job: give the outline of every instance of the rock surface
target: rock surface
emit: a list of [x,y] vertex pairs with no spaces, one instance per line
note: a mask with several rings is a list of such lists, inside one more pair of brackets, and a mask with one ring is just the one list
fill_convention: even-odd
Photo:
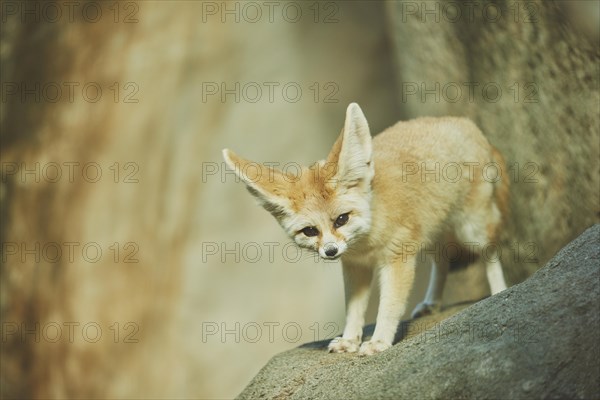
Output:
[[472,305],[449,318],[445,318],[466,305],[454,306],[435,316],[401,323],[398,337],[401,341],[388,351],[371,357],[359,357],[353,354],[328,354],[325,350],[328,341],[310,343],[276,356],[265,366],[240,395],[240,399],[304,399],[327,398],[343,399],[489,398],[600,398],[600,265],[600,224],[596,224],[564,248],[540,270],[527,280],[497,295]]

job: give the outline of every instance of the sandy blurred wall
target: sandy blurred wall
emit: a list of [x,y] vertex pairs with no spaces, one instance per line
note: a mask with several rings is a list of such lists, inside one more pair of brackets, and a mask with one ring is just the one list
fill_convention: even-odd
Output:
[[[504,271],[510,284],[521,282],[599,217],[600,170],[597,9],[587,2],[529,1],[481,1],[472,6],[444,0],[428,2],[395,1],[275,2],[126,1],[34,2],[5,1],[1,4],[0,81],[0,148],[2,180],[0,187],[0,315],[2,323],[0,393],[3,398],[233,398],[274,354],[306,342],[331,337],[343,329],[343,289],[339,264],[319,262],[294,248],[270,215],[256,206],[240,182],[224,169],[220,149],[227,147],[250,159],[293,169],[324,157],[342,127],[345,107],[354,100],[362,106],[374,134],[398,120],[424,115],[471,116],[512,165],[511,216],[502,238]],[[489,292],[480,269],[468,268],[453,273],[446,300],[478,299]],[[427,271],[420,269],[409,307],[422,297]],[[477,84],[477,95],[471,100],[467,86]],[[457,99],[456,87],[464,89]]]
[[2,270],[2,395],[7,398],[232,398],[273,354],[308,341],[333,336],[343,327],[343,293],[339,266],[316,262],[292,248],[272,217],[258,208],[240,183],[224,172],[220,149],[228,147],[259,162],[308,163],[325,156],[341,129],[346,105],[353,100],[363,104],[377,131],[394,122],[396,106],[392,82],[391,43],[385,34],[383,4],[274,2],[267,9],[262,3],[226,2],[82,2],[74,4],[11,1],[2,3]]

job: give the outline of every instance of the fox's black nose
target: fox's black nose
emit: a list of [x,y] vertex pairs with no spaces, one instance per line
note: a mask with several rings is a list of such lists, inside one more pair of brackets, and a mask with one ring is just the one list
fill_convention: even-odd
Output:
[[325,250],[325,254],[329,257],[332,257],[336,255],[338,250],[337,247],[331,246],[333,247],[330,247]]

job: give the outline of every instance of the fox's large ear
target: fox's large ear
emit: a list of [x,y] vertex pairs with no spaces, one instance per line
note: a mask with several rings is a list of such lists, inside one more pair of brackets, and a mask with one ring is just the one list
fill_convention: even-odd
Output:
[[240,157],[230,150],[224,149],[222,153],[227,166],[235,172],[238,177],[246,184],[248,191],[258,199],[260,205],[277,217],[286,212],[289,206],[289,201],[287,197],[290,183],[290,179],[277,169],[258,163],[249,161]]
[[348,187],[351,187],[370,183],[374,173],[374,169],[372,159],[372,140],[367,121],[360,107],[355,103],[351,103],[347,108],[344,128],[334,145],[327,159],[327,165],[336,164],[336,170],[334,180]]

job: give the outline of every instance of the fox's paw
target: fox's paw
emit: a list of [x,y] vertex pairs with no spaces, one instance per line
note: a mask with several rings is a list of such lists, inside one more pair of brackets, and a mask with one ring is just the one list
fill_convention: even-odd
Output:
[[391,347],[391,343],[387,343],[383,341],[379,340],[374,341],[373,340],[362,343],[359,350],[359,355],[363,356],[367,356],[384,351]]
[[358,351],[360,343],[360,340],[345,339],[341,337],[336,337],[329,343],[328,348],[328,352],[339,353],[353,353]]
[[438,313],[441,309],[441,303],[430,303],[420,302],[415,308],[412,313],[412,318],[417,318]]

